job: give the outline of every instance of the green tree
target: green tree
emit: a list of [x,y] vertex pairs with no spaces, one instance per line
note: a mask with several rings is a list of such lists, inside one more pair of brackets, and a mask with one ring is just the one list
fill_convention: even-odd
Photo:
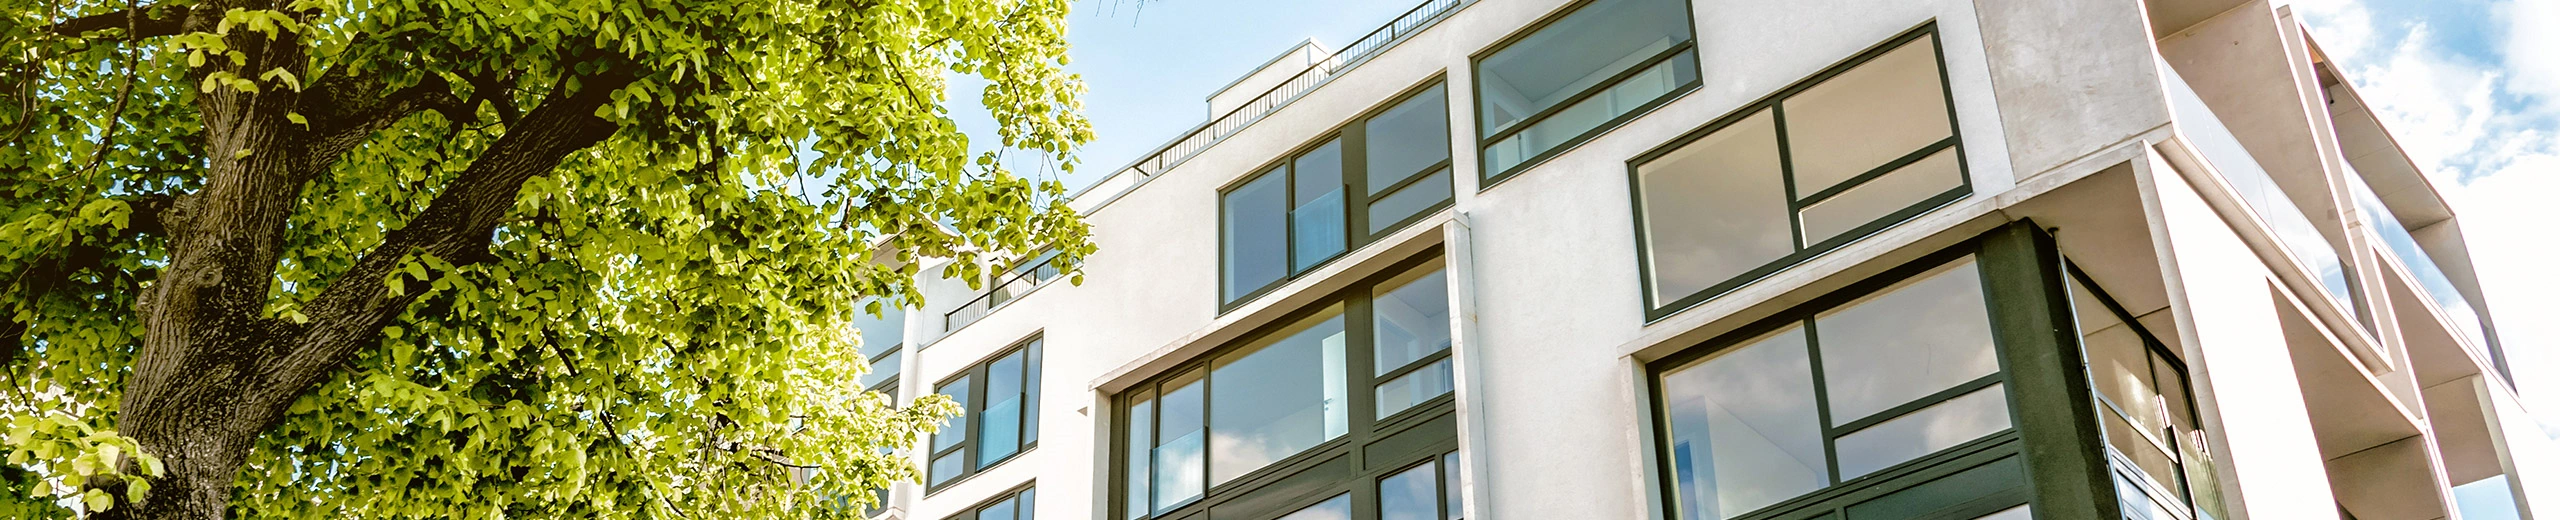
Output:
[[[1068,166],[1092,131],[1078,113],[1081,82],[1064,72],[1066,0],[14,0],[0,4],[0,220],[0,415],[10,462],[0,468],[0,517],[714,518],[855,515],[874,489],[917,472],[885,449],[909,445],[957,408],[935,397],[901,407],[859,388],[854,314],[922,298],[911,282],[921,258],[956,259],[943,275],[979,279],[981,265],[1021,252],[1054,248],[1070,265],[1093,249],[1058,183],[1016,176],[985,150],[1006,150]],[[949,78],[978,76],[999,144],[972,147],[950,118]]]

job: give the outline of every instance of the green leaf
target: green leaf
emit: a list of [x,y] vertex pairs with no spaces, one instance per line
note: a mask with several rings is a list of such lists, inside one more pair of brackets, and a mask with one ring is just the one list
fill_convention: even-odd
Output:
[[101,489],[92,488],[82,494],[82,503],[86,506],[86,510],[92,513],[102,512],[111,510],[114,504],[113,497]]

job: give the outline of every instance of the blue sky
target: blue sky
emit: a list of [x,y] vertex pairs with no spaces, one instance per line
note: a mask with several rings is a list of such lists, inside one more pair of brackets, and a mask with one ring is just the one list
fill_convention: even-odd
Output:
[[2553,347],[2560,339],[2560,273],[2550,267],[2560,250],[2550,226],[2560,220],[2560,0],[2298,0],[2291,2],[2312,35],[2367,100],[2394,137],[2436,184],[2460,217],[2492,312],[2528,406],[2546,418],[2544,428],[2559,436],[2560,393],[2560,355]]
[[[2560,250],[2547,226],[2560,221],[2560,1],[2560,0],[2275,0],[2293,8],[2402,145],[2433,178],[2462,219],[2493,315],[2518,373],[2516,378],[2528,404],[2547,417],[2560,414],[2560,353],[2550,347],[2560,340],[2560,270],[2547,267]],[[1082,75],[1089,88],[1084,107],[1098,138],[1080,151],[1079,171],[1062,179],[1072,192],[1208,119],[1205,96],[1309,37],[1327,46],[1349,42],[1418,3],[1397,0],[1252,2],[1085,0],[1076,2],[1070,28],[1072,71]],[[981,111],[955,115],[974,135],[991,126]],[[956,79],[955,92],[973,92],[974,84]],[[2560,436],[2560,422],[2544,426]]]

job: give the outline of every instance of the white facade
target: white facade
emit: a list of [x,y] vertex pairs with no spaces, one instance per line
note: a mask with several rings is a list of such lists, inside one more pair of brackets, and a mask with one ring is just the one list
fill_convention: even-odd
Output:
[[[2467,339],[2427,290],[2429,278],[2394,255],[2380,228],[2403,226],[2480,315],[2488,315],[2452,214],[2285,10],[2254,0],[1884,1],[1690,2],[1697,84],[1485,185],[1478,127],[1478,62],[1544,21],[1591,3],[1571,0],[1466,0],[1396,36],[1391,45],[1329,74],[1319,85],[1232,132],[1163,170],[1121,172],[1079,197],[1101,251],[1082,264],[1083,284],[1051,283],[1011,295],[978,320],[954,310],[988,301],[959,281],[926,279],[926,307],[906,313],[895,393],[910,399],[1033,337],[1041,339],[1035,447],[941,486],[898,485],[885,515],[916,520],[946,519],[1025,485],[1037,489],[1037,518],[1116,519],[1121,393],[1437,248],[1449,280],[1457,439],[1464,510],[1472,518],[1684,519],[1664,462],[1655,383],[1674,358],[1731,343],[1724,337],[2018,221],[2031,221],[2186,366],[2225,518],[2501,518],[2469,509],[2483,490],[2501,486],[2519,509],[2560,502],[2560,449],[2524,411],[2485,340]],[[1837,70],[1845,61],[1918,29],[1936,41],[1968,189],[1961,197],[1686,306],[1650,309],[1630,163],[1743,108]],[[1434,81],[1446,85],[1453,203],[1241,302],[1222,301],[1221,191]],[[2314,261],[2289,253],[2288,232],[2339,251],[2352,298],[2332,299]],[[2274,182],[2274,192],[2236,176],[2218,136],[2234,136]],[[2254,206],[2251,192],[2289,198],[2317,231],[2307,235]],[[2083,518],[2051,500],[2058,475],[2037,473],[2036,518]],[[2367,182],[2400,222],[2386,222],[2357,206],[2351,183]],[[2211,113],[2180,112],[2181,79]],[[1251,103],[1224,92],[1212,116]],[[1252,74],[1255,91],[1295,72]],[[2026,429],[2041,412],[2018,405],[2013,420]],[[1323,63],[1302,46],[1285,63]],[[913,449],[918,468],[930,466],[931,445]],[[2026,458],[2054,457],[2026,440]]]

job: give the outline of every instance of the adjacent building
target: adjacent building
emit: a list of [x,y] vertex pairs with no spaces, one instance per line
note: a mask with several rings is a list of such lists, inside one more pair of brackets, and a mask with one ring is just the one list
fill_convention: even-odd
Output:
[[952,395],[969,413],[910,452],[927,481],[893,488],[876,516],[911,520],[1902,519],[2517,519],[2560,509],[2560,447],[2519,402],[2456,216],[2288,9],[2258,0],[1430,0],[1343,47],[1299,46],[1207,100],[1214,118],[1077,196],[1100,248],[1070,285],[1044,256],[1021,259],[988,281],[925,279],[926,303],[863,326],[878,392]]

